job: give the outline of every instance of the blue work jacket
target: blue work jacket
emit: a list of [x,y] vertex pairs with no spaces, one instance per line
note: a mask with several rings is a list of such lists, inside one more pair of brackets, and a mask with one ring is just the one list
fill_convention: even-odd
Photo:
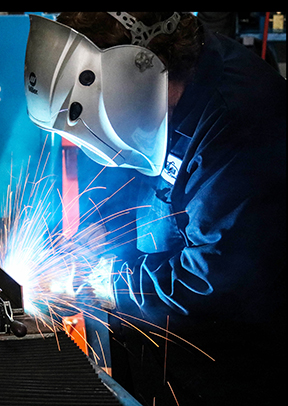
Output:
[[[117,311],[134,317],[126,317],[149,335],[152,329],[156,337],[162,334],[159,345],[163,345],[169,315],[169,331],[203,349],[214,358],[215,363],[191,346],[181,350],[184,340],[176,342],[176,335],[170,335],[168,355],[166,364],[168,377],[181,405],[201,404],[214,405],[273,404],[280,392],[283,327],[285,226],[285,129],[286,121],[285,80],[263,60],[232,39],[205,31],[204,43],[195,73],[175,109],[169,125],[169,150],[167,156],[166,175],[153,178],[140,175],[137,182],[139,208],[137,215],[137,249],[134,258],[131,250],[123,259],[127,263],[122,268],[122,276],[115,279]],[[129,356],[138,380],[135,389],[150,404],[155,396],[151,389],[161,374],[163,364],[156,379],[156,357],[151,356],[145,368],[143,349],[150,343],[140,346],[130,330],[122,340],[134,358]],[[174,167],[173,156],[182,162],[180,168]],[[136,357],[142,360],[135,367]],[[154,391],[161,394],[160,385]],[[173,180],[169,182],[169,171]]]
[[[285,127],[286,123],[285,80],[265,62],[241,45],[226,37],[205,32],[205,42],[195,74],[176,107],[169,125],[170,152],[183,161],[173,186],[160,176],[158,178],[140,177],[138,205],[151,207],[138,209],[137,234],[138,259],[136,265],[127,258],[129,268],[134,268],[134,273],[128,272],[127,277],[131,287],[130,296],[144,311],[150,306],[144,294],[154,292],[167,306],[183,314],[195,313],[195,306],[200,306],[200,312],[213,310],[222,313],[224,317],[233,317],[251,322],[265,322],[277,304],[271,301],[271,287],[276,281],[283,266],[285,199]],[[118,297],[118,304],[127,299],[122,295]]]

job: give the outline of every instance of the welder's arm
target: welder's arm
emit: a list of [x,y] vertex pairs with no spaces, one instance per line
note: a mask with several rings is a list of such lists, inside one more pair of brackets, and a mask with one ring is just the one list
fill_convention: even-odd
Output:
[[[165,304],[177,311],[186,314],[198,304],[206,304],[203,298],[208,296],[212,298],[236,291],[237,299],[234,292],[231,296],[241,307],[244,299],[241,293],[255,291],[255,279],[259,286],[269,286],[270,275],[266,275],[267,265],[271,258],[277,259],[277,244],[273,244],[273,251],[271,245],[271,239],[277,241],[281,213],[283,208],[283,195],[281,198],[281,188],[275,189],[275,184],[282,184],[282,173],[273,173],[273,165],[268,172],[262,162],[267,162],[271,156],[271,150],[247,149],[243,148],[229,152],[222,147],[223,155],[213,162],[213,155],[210,159],[212,164],[207,169],[199,165],[193,174],[198,184],[192,183],[192,176],[185,185],[186,210],[188,218],[186,227],[182,231],[183,237],[183,248],[177,252],[173,250],[161,253],[143,254],[132,268],[133,272],[126,272],[131,299],[144,309],[149,296],[145,295],[152,282],[154,291]],[[163,238],[169,238],[163,228]],[[181,201],[175,209],[176,213],[181,206]],[[181,200],[181,188],[177,193]],[[204,153],[201,159],[205,160]],[[218,299],[214,302],[218,305]]]

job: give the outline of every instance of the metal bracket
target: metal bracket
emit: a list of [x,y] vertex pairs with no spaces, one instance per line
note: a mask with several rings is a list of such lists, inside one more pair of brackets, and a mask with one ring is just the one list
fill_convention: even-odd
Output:
[[[17,337],[23,337],[27,334],[27,330],[26,326],[22,323],[16,320],[14,320],[13,315],[13,311],[11,306],[10,301],[4,301],[0,296],[0,334],[5,334],[10,333],[10,329]],[[0,292],[2,292],[2,290],[0,287]]]
[[141,51],[136,55],[135,60],[135,65],[139,68],[140,72],[144,72],[147,69],[153,67],[152,60],[154,56],[154,54],[148,52],[142,51]]
[[[1,317],[0,324],[0,334],[4,334],[8,333],[10,328],[10,324],[14,321],[13,317],[13,313],[10,302],[8,301],[4,301],[0,296],[0,319]],[[0,293],[2,291],[1,287],[0,289]]]
[[181,18],[179,12],[174,12],[173,15],[164,21],[158,22],[151,26],[147,26],[143,23],[128,13],[126,12],[106,12],[112,16],[120,22],[124,27],[130,31],[132,36],[132,40],[131,44],[146,47],[153,38],[158,35],[162,34],[166,34],[170,35],[175,31]]

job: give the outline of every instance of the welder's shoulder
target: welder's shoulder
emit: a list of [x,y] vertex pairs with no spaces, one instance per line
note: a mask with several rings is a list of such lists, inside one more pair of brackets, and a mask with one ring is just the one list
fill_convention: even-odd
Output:
[[223,72],[222,79],[217,89],[223,98],[233,120],[237,121],[240,126],[258,128],[264,131],[268,131],[274,127],[274,136],[277,136],[277,132],[282,133],[284,123],[286,116],[286,81],[276,70],[254,53],[235,41],[225,37],[221,37],[221,43],[223,66]]

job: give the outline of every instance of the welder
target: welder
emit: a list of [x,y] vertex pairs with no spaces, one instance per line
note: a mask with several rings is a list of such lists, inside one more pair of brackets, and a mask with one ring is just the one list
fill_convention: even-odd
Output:
[[[144,405],[173,405],[177,402],[181,405],[273,405],[283,399],[284,383],[284,249],[284,232],[285,202],[284,198],[285,126],[285,80],[263,60],[230,38],[209,32],[192,13],[167,12],[62,12],[56,22],[33,16],[26,55],[25,80],[29,116],[37,125],[60,134],[76,144],[94,161],[112,168],[116,176],[124,167],[136,172],[137,205],[141,206],[136,217],[137,241],[133,250],[122,250],[115,262],[123,271],[113,282],[118,314],[128,314],[135,318],[127,319],[154,336],[160,349],[138,332],[123,326],[116,318],[110,320],[114,336],[112,343],[112,375]],[[161,332],[141,319],[164,328]],[[206,352],[210,358],[190,345],[187,341]]]

